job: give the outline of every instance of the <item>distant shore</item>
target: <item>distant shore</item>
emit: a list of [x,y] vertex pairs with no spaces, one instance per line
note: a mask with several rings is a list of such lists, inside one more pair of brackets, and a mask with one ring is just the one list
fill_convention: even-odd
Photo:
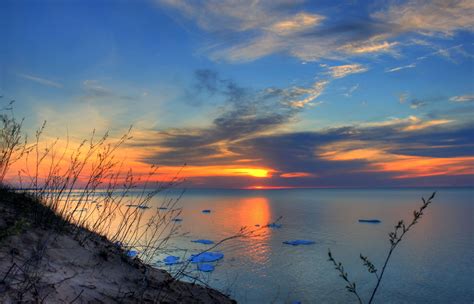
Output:
[[[35,216],[24,206],[26,200],[32,200],[28,197],[5,189],[0,189],[0,303],[24,302],[29,303],[237,303],[227,296],[215,290],[195,284],[174,280],[168,272],[144,264],[138,259],[132,259],[126,256],[124,251],[105,238],[84,229],[80,232],[90,236],[83,242],[78,241],[77,232],[73,235],[67,228],[60,231],[35,223],[31,218]],[[28,201],[28,205],[39,203]]]

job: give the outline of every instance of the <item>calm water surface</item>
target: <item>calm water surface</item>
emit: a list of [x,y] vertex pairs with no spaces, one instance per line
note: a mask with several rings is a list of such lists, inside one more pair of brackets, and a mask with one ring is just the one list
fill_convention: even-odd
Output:
[[[244,303],[290,303],[295,300],[304,303],[354,303],[354,298],[345,292],[342,280],[327,260],[327,252],[329,247],[337,259],[342,261],[351,279],[357,282],[361,293],[366,299],[376,279],[366,272],[359,259],[359,252],[369,256],[379,269],[389,246],[387,235],[399,219],[411,219],[413,210],[421,204],[421,195],[428,197],[433,189],[357,190],[310,189],[312,190],[189,190],[182,199],[183,212],[182,231],[188,231],[188,235],[173,240],[170,246],[187,249],[186,255],[197,252],[207,246],[189,242],[193,239],[204,238],[216,241],[235,233],[243,226],[253,227],[257,224],[264,225],[281,216],[282,229],[265,229],[265,233],[255,237],[230,241],[218,248],[226,255],[212,274],[201,273],[200,277],[214,287],[230,293],[238,301]],[[473,189],[441,189],[423,218],[406,237],[399,247],[392,259],[377,298],[377,303],[474,303],[473,257]],[[315,245],[296,247],[282,244],[283,240],[306,239],[316,241]],[[382,220],[381,224],[358,224],[359,218],[376,218]],[[204,209],[212,209],[210,214],[200,213]],[[185,254],[181,251],[169,251],[173,254]],[[175,268],[161,265],[171,271]]]
[[[203,273],[195,270],[196,265],[191,265],[189,269],[203,281],[229,294],[240,303],[291,303],[296,300],[305,303],[354,303],[354,297],[346,293],[344,283],[327,259],[328,247],[338,261],[342,261],[351,280],[355,281],[361,297],[368,299],[376,277],[366,271],[359,258],[360,253],[369,257],[379,270],[389,248],[388,234],[399,219],[412,220],[412,211],[421,205],[421,196],[428,197],[434,189],[351,190],[331,189],[299,189],[295,190],[188,190],[178,204],[183,207],[181,229],[186,235],[173,238],[169,244],[167,252],[161,252],[156,257],[156,266],[175,272],[180,266],[166,266],[160,261],[169,254],[181,256],[184,260],[191,254],[206,250],[207,246],[190,242],[194,239],[209,239],[217,241],[235,234],[244,226],[254,229],[256,225],[265,225],[280,217],[281,229],[264,228],[255,237],[234,239],[223,244],[217,249],[225,254],[224,259],[218,262],[213,273]],[[392,258],[376,299],[378,303],[474,303],[474,281],[472,277],[474,265],[473,217],[474,189],[438,189],[438,194],[420,222],[406,236]],[[283,240],[305,239],[315,241],[315,245],[303,246],[284,245]],[[150,204],[151,209],[143,210],[144,214],[152,213],[154,209],[162,204],[164,197],[157,196]],[[381,224],[364,224],[357,221],[362,218],[374,218],[382,220]],[[201,213],[205,209],[212,209],[210,214]]]

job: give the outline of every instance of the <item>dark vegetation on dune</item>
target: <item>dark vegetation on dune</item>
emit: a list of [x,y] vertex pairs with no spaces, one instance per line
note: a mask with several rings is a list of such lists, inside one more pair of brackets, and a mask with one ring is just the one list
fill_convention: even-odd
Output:
[[[149,267],[157,253],[164,252],[169,239],[182,234],[176,219],[182,212],[177,203],[185,191],[163,196],[161,205],[152,207],[148,216],[144,216],[144,210],[150,209],[152,199],[178,186],[182,181],[178,174],[163,182],[156,182],[157,166],[151,166],[148,174],[144,176],[135,176],[132,171],[123,169],[124,162],[116,158],[115,153],[130,138],[130,131],[114,141],[107,133],[100,137],[93,132],[91,138],[75,144],[66,139],[66,145],[61,146],[59,139],[48,142],[41,140],[46,124],[42,125],[36,132],[31,144],[22,132],[23,121],[15,120],[11,103],[0,109],[0,243],[0,303],[24,302],[47,303],[51,302],[102,303],[116,302],[127,303],[233,303],[230,298],[212,289],[188,269],[190,262],[184,262],[173,276],[164,271]],[[407,224],[401,219],[389,234],[390,247],[380,271],[367,256],[359,255],[362,263],[369,273],[376,277],[376,283],[367,303],[373,303],[392,255],[406,234],[420,219],[434,197],[434,192],[413,215],[413,219]],[[358,293],[355,282],[351,281],[341,262],[337,262],[329,250],[328,258],[346,284],[346,290],[355,296],[359,303],[364,303],[363,297]],[[276,221],[253,230],[245,227],[233,235],[218,242],[203,252],[209,251],[229,240],[241,237],[250,237],[266,232]],[[15,186],[7,186],[5,179],[11,167],[19,161],[24,162],[19,171]],[[130,257],[132,249],[137,254]],[[64,256],[59,252],[70,252]],[[185,278],[189,283],[181,282]]]

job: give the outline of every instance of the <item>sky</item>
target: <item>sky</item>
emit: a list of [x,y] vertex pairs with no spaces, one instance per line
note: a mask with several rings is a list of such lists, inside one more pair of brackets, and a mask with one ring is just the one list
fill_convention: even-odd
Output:
[[4,1],[0,2],[0,92],[3,102],[15,99],[14,115],[25,119],[24,129],[31,133],[47,120],[46,138],[68,138],[72,141],[88,137],[93,129],[119,136],[133,124],[132,136],[121,154],[138,174],[152,164],[159,166],[163,176],[180,170],[191,187],[216,188],[361,187],[474,186],[474,39],[474,1],[405,1],[304,1],[300,0],[242,1],[221,0],[199,1],[161,0],[151,1]]

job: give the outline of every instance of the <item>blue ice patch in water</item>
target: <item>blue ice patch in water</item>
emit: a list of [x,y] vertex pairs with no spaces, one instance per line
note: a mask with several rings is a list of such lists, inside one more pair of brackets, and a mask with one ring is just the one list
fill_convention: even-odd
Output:
[[164,265],[174,265],[180,263],[180,261],[179,263],[180,258],[176,256],[168,256],[162,261],[166,264]]
[[211,272],[216,268],[213,265],[209,264],[198,264],[197,267],[199,271],[206,272]]
[[381,221],[377,219],[359,219],[358,222],[361,223],[371,223],[376,224],[381,223]]
[[137,256],[138,254],[139,253],[135,250],[129,250],[125,252],[127,253],[125,254],[129,257],[133,257],[132,258]]
[[282,226],[282,224],[272,223],[270,224],[268,224],[267,227],[272,228],[281,228]]
[[294,245],[292,246],[304,245],[308,245],[315,244],[315,242],[314,241],[304,240],[294,240],[292,241],[284,241],[283,244]]
[[211,244],[215,244],[214,243],[212,240],[202,239],[198,239],[196,240],[192,240],[191,242],[203,244],[207,245]]
[[217,261],[223,258],[224,256],[224,254],[220,252],[204,252],[197,255],[193,255],[188,259],[193,263],[205,263]]

